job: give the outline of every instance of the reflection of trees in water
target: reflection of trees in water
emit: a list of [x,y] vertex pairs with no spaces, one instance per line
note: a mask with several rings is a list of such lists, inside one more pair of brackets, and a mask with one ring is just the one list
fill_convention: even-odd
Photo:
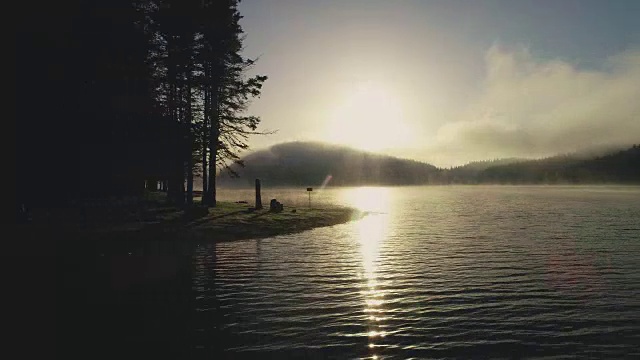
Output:
[[[241,324],[246,325],[244,317],[246,313],[237,311],[244,301],[250,301],[247,295],[239,277],[250,276],[253,280],[265,276],[262,267],[265,262],[259,260],[263,255],[263,240],[250,240],[242,244],[234,243],[233,252],[225,248],[219,249],[230,244],[223,243],[202,245],[196,246],[192,260],[193,275],[192,280],[192,294],[193,302],[190,316],[191,338],[189,342],[191,347],[190,358],[215,358],[220,356],[230,349],[239,348],[259,342],[254,336],[260,336],[239,329],[236,325]],[[251,257],[251,262],[239,264],[236,257]]]
[[221,352],[228,342],[220,326],[223,316],[217,292],[217,283],[215,263],[216,263],[216,244],[206,245],[197,245],[193,256],[193,266],[194,272],[192,282],[194,304],[191,312],[192,317],[191,326],[193,332],[192,357],[201,358],[210,358]]
[[99,348],[104,358],[114,358],[126,353],[128,357],[160,357],[181,358],[188,354],[191,335],[189,331],[190,313],[193,306],[192,296],[190,243],[165,240],[149,240],[134,243],[110,239],[101,243],[94,243],[93,253],[74,254],[74,258],[87,259],[93,263],[81,265],[76,262],[69,262],[70,270],[82,275],[82,279],[73,279],[74,286],[82,289],[83,294],[73,291],[60,295],[59,302],[67,304],[68,309],[63,311],[66,328],[78,333],[73,335],[64,333],[66,337],[74,339],[74,345],[67,355],[92,353]]

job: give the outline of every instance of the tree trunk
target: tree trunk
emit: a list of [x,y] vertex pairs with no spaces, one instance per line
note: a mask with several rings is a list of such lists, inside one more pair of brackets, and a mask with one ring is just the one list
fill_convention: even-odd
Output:
[[216,207],[216,184],[217,154],[219,134],[219,122],[218,111],[217,90],[216,86],[216,92],[212,92],[210,100],[211,104],[211,118],[209,142],[209,157],[208,180],[207,204],[213,207]]
[[168,184],[167,195],[168,200],[178,206],[184,205],[184,175],[183,146],[184,143],[182,129],[178,113],[178,78],[177,55],[175,49],[175,39],[171,38],[167,45],[168,50],[167,67],[167,80],[169,87],[168,102],[168,109],[171,126],[175,126],[178,131],[175,132],[172,145],[173,156],[171,168],[171,172]]
[[[204,113],[202,131],[202,197],[201,202],[206,205],[206,195],[208,191],[208,175],[207,160],[208,138],[209,125],[210,123],[209,118],[210,116],[209,111],[210,107],[209,103],[210,91],[207,85],[204,91]],[[208,71],[205,65],[205,79],[209,78],[208,77]]]
[[204,203],[212,207],[216,207],[216,172],[217,154],[219,135],[218,99],[218,93],[217,78],[212,77],[213,70],[209,67],[208,88],[210,90],[209,97],[209,107],[208,111],[210,123],[209,124],[209,136],[208,140],[209,148],[208,175],[208,180],[207,191],[203,200]]
[[[215,166],[217,159],[217,150],[218,146],[217,141],[218,137],[217,134],[217,130],[212,130],[210,137],[209,146],[210,150],[209,155],[208,182],[207,203],[210,206],[215,207],[217,202],[216,193],[216,171],[217,167]],[[212,128],[216,128],[218,126],[212,126]]]
[[191,84],[190,67],[187,67],[186,74],[186,110],[185,129],[187,132],[187,141],[186,148],[187,164],[186,168],[187,174],[187,186],[186,201],[187,205],[193,205],[193,168],[194,168],[192,151],[193,147],[193,138],[191,126],[192,124],[192,112],[191,103],[192,99]]
[[186,201],[187,205],[192,205],[193,203],[193,181],[194,183],[192,167],[193,166],[192,161],[189,161],[188,167],[187,180]]
[[[176,206],[183,206],[185,201],[184,192],[184,183],[185,179],[184,175],[185,171],[184,166],[185,166],[184,157],[184,147],[185,143],[184,136],[184,130],[183,125],[179,118],[177,102],[174,99],[174,108],[172,112],[172,116],[173,120],[176,124],[177,131],[175,135],[177,137],[175,140],[174,156],[173,181],[169,181],[169,194],[168,196]],[[174,85],[171,92],[175,99],[177,96],[178,90],[176,86]]]
[[151,177],[146,180],[146,190],[150,192],[157,192],[158,190],[158,180],[156,179],[157,178]]
[[201,172],[202,176],[202,202],[204,203],[205,194],[207,193],[208,185],[208,175],[207,170],[208,172],[207,163],[207,148],[206,137],[203,136],[202,157],[202,168]]

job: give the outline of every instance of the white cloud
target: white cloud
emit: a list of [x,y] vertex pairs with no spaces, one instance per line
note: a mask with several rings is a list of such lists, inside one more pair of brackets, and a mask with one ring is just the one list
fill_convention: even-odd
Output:
[[640,51],[627,51],[612,57],[598,70],[584,70],[562,60],[538,60],[526,49],[509,51],[493,46],[486,54],[486,78],[477,97],[455,117],[456,121],[448,123],[438,129],[435,146],[430,148],[428,160],[439,165],[461,164],[468,161],[502,157],[537,157],[569,152],[596,146],[625,145],[640,142]]

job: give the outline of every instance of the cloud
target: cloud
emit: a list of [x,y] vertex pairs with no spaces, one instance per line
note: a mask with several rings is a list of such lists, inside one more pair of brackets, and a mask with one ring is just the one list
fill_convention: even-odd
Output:
[[486,77],[476,99],[455,116],[454,120],[439,128],[435,143],[429,151],[432,155],[428,160],[440,165],[462,164],[469,161],[503,157],[539,157],[568,152],[594,147],[624,145],[640,142],[640,51],[627,51],[609,58],[598,71],[581,69],[565,61],[536,59],[526,48],[510,51],[494,46],[485,53]]

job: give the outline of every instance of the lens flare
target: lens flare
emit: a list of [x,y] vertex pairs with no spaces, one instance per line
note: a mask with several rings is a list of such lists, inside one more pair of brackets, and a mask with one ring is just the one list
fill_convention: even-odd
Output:
[[332,175],[330,174],[326,176],[326,177],[321,185],[320,190],[324,189],[328,184],[331,180],[332,179]]

